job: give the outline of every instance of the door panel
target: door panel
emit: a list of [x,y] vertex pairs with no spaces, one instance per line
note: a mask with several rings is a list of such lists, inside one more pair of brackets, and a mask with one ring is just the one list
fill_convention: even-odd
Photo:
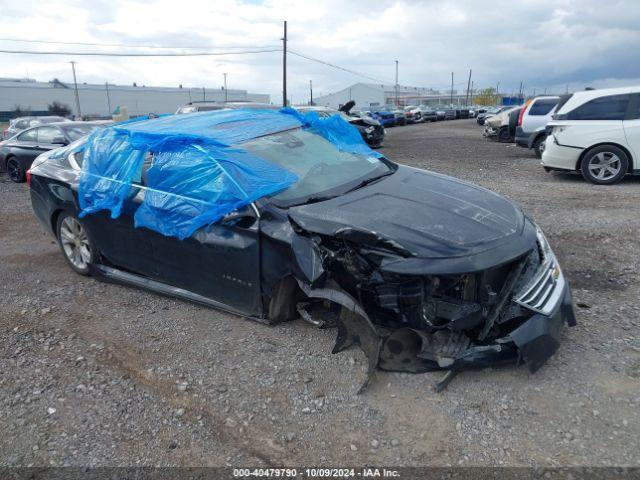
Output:
[[259,242],[259,222],[251,208],[247,207],[237,214],[237,218],[227,222],[223,221],[199,230],[191,237],[184,240],[151,232],[151,240],[159,271],[158,280],[199,294],[227,305],[248,315],[259,315],[263,312],[260,291]]
[[150,236],[150,230],[134,227],[134,214],[141,201],[140,187],[134,187],[132,194],[123,204],[120,216],[113,220],[108,211],[101,211],[90,214],[83,218],[99,251],[109,263],[119,268],[135,273],[152,277],[157,275],[157,263],[154,258]]

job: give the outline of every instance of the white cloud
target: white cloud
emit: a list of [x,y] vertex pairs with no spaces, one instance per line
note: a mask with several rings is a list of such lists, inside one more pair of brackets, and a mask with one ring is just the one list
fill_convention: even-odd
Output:
[[[636,83],[640,77],[640,3],[633,0],[615,2],[560,0],[546,3],[497,0],[491,2],[384,0],[373,2],[267,0],[263,2],[234,0],[198,0],[179,2],[172,0],[87,0],[55,0],[44,3],[28,0],[8,3],[0,19],[1,37],[103,43],[192,45],[223,48],[240,45],[280,45],[283,18],[289,21],[290,48],[388,82],[394,79],[394,60],[400,60],[400,79],[403,84],[446,88],[454,70],[458,87],[464,83],[471,67],[476,87],[495,85],[499,80],[506,91],[516,90],[521,79],[527,90],[573,86]],[[223,72],[228,72],[229,86],[270,93],[274,102],[281,98],[281,54],[277,52],[246,56],[185,58],[108,58],[55,56],[1,55],[0,76],[71,80],[69,60],[78,60],[79,81],[154,85],[221,86]],[[293,56],[289,60],[289,89],[295,102],[307,100],[308,80],[313,78],[316,96],[365,79]],[[116,47],[58,46],[0,41],[0,47],[8,49],[75,51],[122,51]]]

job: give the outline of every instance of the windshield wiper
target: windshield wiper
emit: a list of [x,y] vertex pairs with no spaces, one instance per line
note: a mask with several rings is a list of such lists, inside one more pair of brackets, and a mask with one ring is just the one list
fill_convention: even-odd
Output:
[[345,193],[348,193],[354,191],[381,179],[394,173],[394,169],[389,171],[381,175],[367,179],[366,179],[362,181],[354,187],[346,191]]
[[328,195],[326,196],[311,196],[309,197],[304,201],[291,206],[303,205],[315,203],[317,203],[335,198],[338,195]]

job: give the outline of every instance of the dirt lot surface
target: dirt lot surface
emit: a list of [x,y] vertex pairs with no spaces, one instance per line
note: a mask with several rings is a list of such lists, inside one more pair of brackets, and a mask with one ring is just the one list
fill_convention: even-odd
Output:
[[442,394],[434,393],[432,386],[442,373],[414,375],[379,372],[364,395],[355,394],[364,378],[365,357],[357,348],[331,356],[336,331],[317,329],[301,321],[269,327],[220,312],[129,288],[106,284],[71,273],[53,240],[42,229],[31,212],[27,188],[0,176],[0,463],[4,465],[273,465],[621,465],[640,465],[640,305],[640,179],[628,179],[615,187],[594,187],[575,175],[546,174],[529,151],[484,140],[472,119],[389,129],[384,152],[390,159],[474,182],[515,199],[544,228],[573,287],[579,325],[565,331],[561,349],[536,375],[518,366],[461,373]]

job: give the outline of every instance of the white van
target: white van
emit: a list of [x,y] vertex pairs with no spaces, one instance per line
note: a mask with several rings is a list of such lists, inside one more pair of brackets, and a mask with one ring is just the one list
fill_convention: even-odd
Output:
[[585,179],[596,184],[615,184],[627,174],[640,173],[640,86],[619,88],[581,91],[561,98],[552,121],[547,124],[547,138],[542,156],[542,165],[547,171],[556,170],[580,171]]

